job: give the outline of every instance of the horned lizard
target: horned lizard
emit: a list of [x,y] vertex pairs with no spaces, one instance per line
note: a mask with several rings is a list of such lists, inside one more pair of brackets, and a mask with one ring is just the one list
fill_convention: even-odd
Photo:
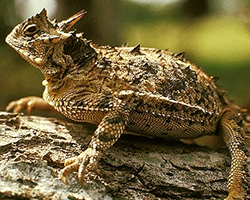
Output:
[[138,45],[134,47],[121,47],[99,46],[84,38],[82,33],[77,33],[69,30],[86,12],[82,11],[61,22],[48,19],[45,8],[40,13],[29,18],[15,27],[7,37],[6,42],[31,64],[41,70],[45,78],[43,82],[45,88],[43,98],[33,97],[28,97],[12,102],[7,106],[7,110],[21,111],[26,105],[30,111],[33,107],[42,108],[53,108],[72,120],[97,124],[98,126],[87,149],[78,156],[65,161],[65,168],[60,171],[60,177],[64,183],[68,174],[78,170],[78,177],[83,186],[86,182],[86,177],[96,170],[97,164],[103,153],[117,141],[125,129],[139,134],[170,139],[186,139],[196,138],[200,136],[219,133],[224,140],[230,152],[232,160],[228,187],[229,193],[227,200],[238,198],[243,199],[245,195],[244,183],[246,179],[245,167],[246,163],[246,150],[244,141],[250,128],[245,119],[245,113],[240,107],[228,102],[222,91],[217,88],[213,77],[207,75],[199,68],[185,59],[183,53],[175,54],[168,51],[151,48],[143,48]]

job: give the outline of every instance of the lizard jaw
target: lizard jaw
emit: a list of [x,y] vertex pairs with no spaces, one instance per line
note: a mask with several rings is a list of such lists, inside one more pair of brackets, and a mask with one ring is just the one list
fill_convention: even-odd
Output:
[[12,35],[10,33],[6,38],[5,40],[7,44],[8,44],[15,50],[26,60],[32,65],[36,67],[38,67],[42,66],[45,62],[42,58],[36,57],[30,54],[28,50],[25,50],[20,47],[16,45],[15,44],[11,39]]
[[36,67],[39,66],[41,66],[45,63],[43,59],[38,57],[37,58],[34,56],[28,53],[29,52],[21,49],[16,50],[18,51],[18,53],[32,65]]

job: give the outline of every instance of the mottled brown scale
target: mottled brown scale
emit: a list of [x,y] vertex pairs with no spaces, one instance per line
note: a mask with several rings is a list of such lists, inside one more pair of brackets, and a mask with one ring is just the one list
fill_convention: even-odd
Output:
[[232,158],[232,164],[228,186],[229,192],[227,200],[231,200],[235,198],[243,199],[245,195],[244,184],[245,178],[246,150],[244,142],[247,133],[250,129],[245,120],[246,116],[241,108],[228,102],[224,96],[224,92],[216,87],[213,77],[208,76],[199,68],[185,59],[183,52],[175,54],[168,51],[151,48],[144,48],[139,45],[135,47],[119,47],[99,46],[92,43],[81,35],[69,30],[86,12],[81,11],[67,20],[58,23],[47,18],[45,8],[42,12],[28,19],[16,26],[12,32],[7,36],[6,41],[12,47],[24,58],[42,72],[45,78],[43,82],[45,89],[43,96],[44,100],[32,97],[25,98],[12,102],[7,106],[7,110],[21,111],[26,105],[30,111],[30,104],[42,108],[53,108],[73,120],[93,123],[98,125],[90,143],[87,149],[78,156],[65,161],[65,167],[60,174],[61,181],[66,182],[66,177],[70,172],[78,170],[78,177],[83,186],[87,183],[85,177],[90,175],[90,171],[95,171],[97,163],[105,150],[110,147],[118,140],[124,129],[144,135],[169,139],[188,139],[210,134],[220,134],[226,143]]

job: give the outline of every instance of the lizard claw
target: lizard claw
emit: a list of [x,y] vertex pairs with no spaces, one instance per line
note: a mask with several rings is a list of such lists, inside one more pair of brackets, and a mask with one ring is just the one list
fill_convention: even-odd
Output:
[[18,100],[13,101],[8,104],[6,108],[6,112],[7,111],[13,110],[14,113],[18,113],[27,108],[27,113],[30,115],[33,109],[46,110],[54,110],[53,108],[40,97],[33,96],[29,96],[29,97],[22,98]]
[[97,165],[98,159],[100,156],[100,152],[97,151],[91,148],[89,148],[86,150],[78,156],[76,157],[70,158],[65,161],[65,166],[60,172],[59,176],[63,183],[66,184],[67,180],[67,177],[69,173],[73,172],[78,170],[78,178],[80,182],[83,186],[85,186],[87,182],[87,179],[95,172],[97,172]]

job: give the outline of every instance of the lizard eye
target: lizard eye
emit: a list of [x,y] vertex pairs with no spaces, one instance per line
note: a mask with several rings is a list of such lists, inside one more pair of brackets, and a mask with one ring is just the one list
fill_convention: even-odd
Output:
[[33,24],[28,26],[27,26],[24,31],[24,34],[27,36],[31,36],[35,35],[38,31],[38,29],[37,25]]

